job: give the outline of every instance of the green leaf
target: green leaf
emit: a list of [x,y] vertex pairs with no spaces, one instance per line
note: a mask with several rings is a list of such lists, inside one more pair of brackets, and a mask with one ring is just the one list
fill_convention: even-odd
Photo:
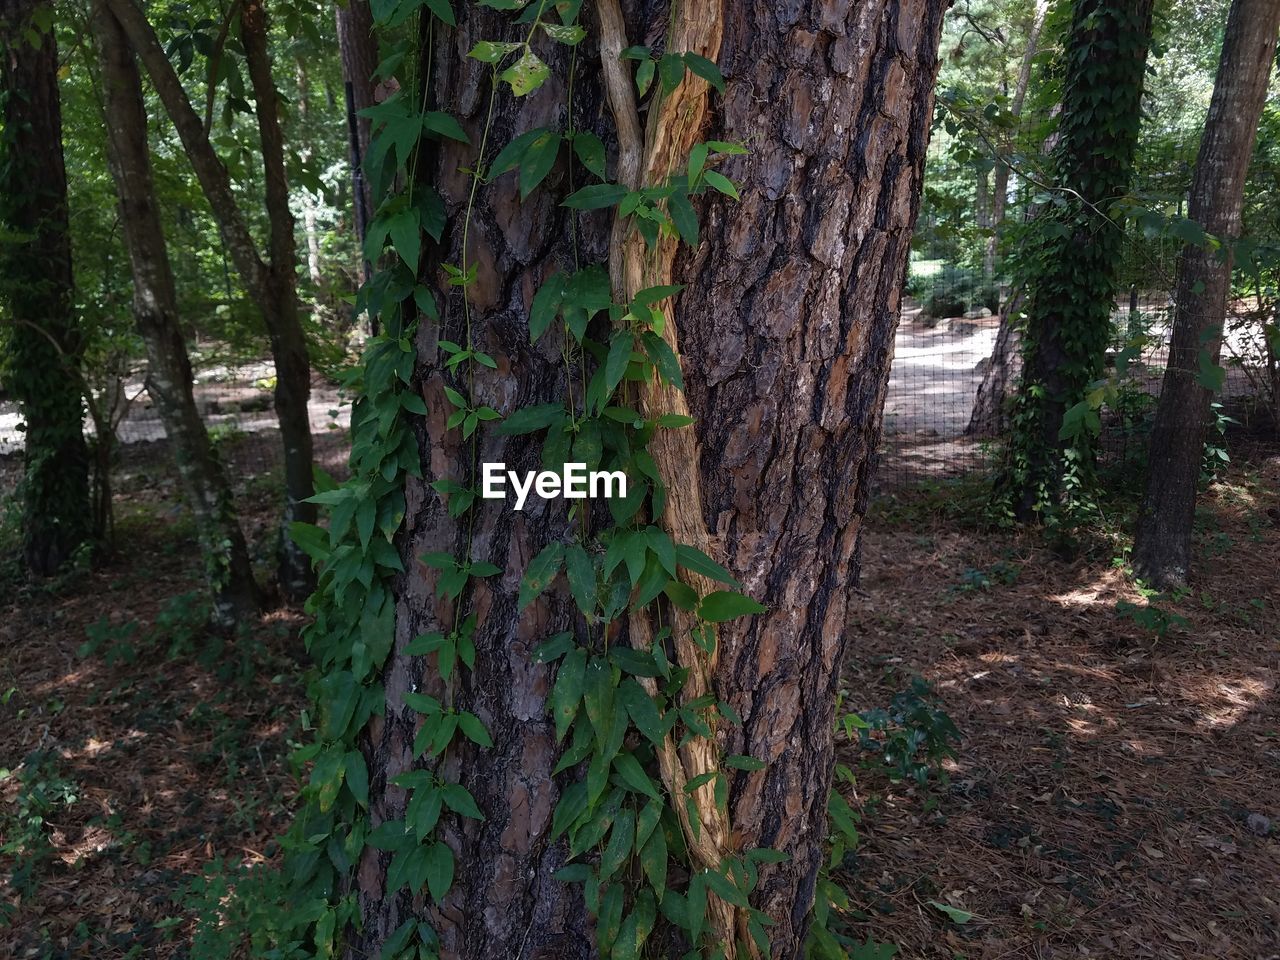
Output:
[[524,156],[529,147],[535,140],[552,132],[548,127],[540,127],[521,134],[516,137],[504,147],[494,159],[488,171],[488,177],[492,179],[520,166]]
[[630,331],[620,330],[613,334],[605,365],[606,390],[611,394],[624,377],[629,364],[634,341]]
[[357,750],[352,750],[347,753],[344,760],[344,781],[361,807],[367,807],[369,799],[369,784],[367,768],[363,754]]
[[743,755],[728,755],[723,760],[724,765],[731,768],[747,771],[757,771],[765,768],[767,764],[763,761],[757,758]]
[[579,131],[574,134],[573,147],[575,154],[581,163],[591,172],[602,180],[606,180],[606,165],[605,148],[600,138],[590,131]]
[[494,64],[500,61],[509,54],[522,47],[522,43],[512,42],[479,41],[467,55],[484,63]]
[[663,338],[652,332],[646,332],[642,337],[645,350],[664,380],[680,390],[684,390],[684,384],[680,364],[671,347]]
[[705,80],[719,92],[723,93],[725,89],[725,82],[721,73],[716,64],[706,58],[691,52],[687,52],[683,55],[684,63],[691,72]]
[[559,133],[549,131],[534,139],[529,145],[521,159],[519,183],[521,200],[525,199],[546,177],[553,167],[559,154],[562,138]]
[[426,5],[431,12],[444,23],[450,26],[456,26],[457,24],[455,16],[450,5],[449,0],[425,0]]
[[668,862],[668,851],[664,832],[660,827],[651,833],[641,849],[640,858],[642,868],[656,894],[660,897],[665,891]]
[[544,22],[540,22],[541,27],[547,35],[557,42],[571,46],[578,44],[586,35],[585,29],[578,24],[563,25]]
[[609,841],[601,855],[599,873],[601,881],[607,880],[625,863],[631,852],[635,836],[635,813],[630,809],[623,809],[615,818],[611,828]]
[[627,676],[619,686],[618,698],[625,707],[637,729],[656,746],[661,743],[667,731],[667,727],[663,722],[662,714],[653,699],[638,682]]
[[452,885],[454,873],[454,856],[452,851],[444,842],[436,842],[427,847],[425,871],[426,883],[432,898],[438,903],[445,897]]
[[714,170],[706,170],[703,176],[705,182],[721,193],[736,200],[740,199],[738,191],[735,185],[725,176]]
[[599,209],[616,205],[628,194],[628,190],[623,185],[608,183],[588,185],[569,195],[561,204],[572,209],[587,210]]
[[506,417],[496,430],[499,435],[508,436],[522,435],[548,428],[563,421],[567,415],[564,405],[557,403],[549,403],[526,407],[518,408]]
[[564,658],[559,668],[550,698],[550,704],[556,728],[556,742],[562,741],[577,713],[582,700],[585,679],[586,651],[575,646]]
[[930,900],[926,902],[946,915],[957,925],[962,925],[967,923],[975,917],[975,914],[942,903],[934,900]]
[[531,50],[526,50],[523,56],[499,75],[499,79],[509,84],[515,97],[524,96],[539,88],[550,75],[550,68]]
[[439,111],[428,111],[423,118],[423,129],[449,139],[464,143],[470,143],[469,138],[457,120],[449,114]]
[[545,591],[558,574],[564,560],[564,546],[560,543],[552,543],[543,548],[530,562],[521,582],[518,600],[518,609],[523,610]]
[[482,747],[493,748],[493,741],[483,723],[475,714],[466,711],[462,711],[458,713],[459,727],[466,736],[475,743]]
[[583,614],[589,616],[594,612],[596,605],[596,583],[594,566],[590,557],[581,545],[574,543],[567,548],[565,556],[567,577],[572,595]]
[[418,212],[413,208],[405,208],[390,217],[387,224],[392,243],[397,253],[411,270],[416,271],[420,257],[421,245],[421,236]]
[[766,608],[753,599],[732,591],[715,591],[704,598],[699,606],[698,614],[701,619],[711,622],[722,622],[749,615],[763,613]]
[[534,650],[532,656],[535,663],[546,663],[559,658],[574,647],[574,636],[569,630],[557,634]]
[[462,785],[454,783],[441,784],[439,790],[443,802],[453,811],[463,816],[483,822],[486,819],[470,793]]
[[659,794],[655,785],[632,753],[624,751],[614,758],[613,764],[614,768],[624,782],[633,789],[653,799],[659,799]]

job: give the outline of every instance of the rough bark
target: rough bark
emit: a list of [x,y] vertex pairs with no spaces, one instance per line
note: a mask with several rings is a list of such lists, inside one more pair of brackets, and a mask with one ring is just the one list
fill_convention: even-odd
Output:
[[[304,501],[312,495],[312,444],[307,404],[309,393],[309,363],[299,318],[295,277],[296,257],[284,175],[274,84],[263,83],[264,45],[261,4],[251,4],[241,16],[250,19],[246,51],[256,95],[262,97],[258,112],[271,219],[270,262],[264,261],[249,230],[233,190],[230,179],[163,48],[136,0],[106,0],[147,72],[180,139],[219,228],[220,237],[246,287],[264,315],[276,369],[275,407],[281,430],[286,474],[286,502],[281,530],[279,582],[287,594],[301,599],[313,581],[308,560],[287,533],[290,521],[315,522],[316,508]],[[284,211],[279,211],[283,191]]]
[[1134,545],[1134,571],[1163,588],[1185,584],[1190,568],[1195,499],[1212,393],[1201,381],[1204,355],[1215,367],[1219,359],[1233,263],[1233,243],[1240,237],[1244,183],[1266,95],[1280,27],[1280,5],[1271,0],[1234,0],[1230,9],[1218,70],[1190,195],[1189,217],[1224,243],[1220,252],[1189,246],[1179,255],[1170,351],[1149,446],[1149,478]]
[[[0,4],[0,91],[4,104],[0,167],[0,218],[7,229],[24,237],[23,243],[0,243],[0,298],[4,300],[11,375],[9,383],[25,421],[23,555],[27,568],[39,577],[56,573],[91,534],[88,455],[82,428],[84,414],[81,342],[72,301],[73,279],[62,140],[61,107],[57,79],[59,64],[54,35],[34,25],[32,14],[38,5],[6,1]],[[40,39],[34,44],[27,40],[28,32]]]
[[180,324],[174,281],[156,199],[147,139],[147,123],[141,80],[132,50],[114,14],[100,6],[92,18],[99,50],[107,134],[108,160],[118,196],[121,224],[132,272],[134,319],[148,355],[147,389],[158,410],[175,455],[184,492],[196,521],[214,606],[214,621],[228,627],[258,611],[258,595],[243,533],[235,517],[231,490],[193,398],[191,367]]
[[358,113],[374,105],[374,86],[373,75],[377,65],[377,46],[372,15],[367,0],[349,0],[336,8],[336,21],[344,84],[347,94],[349,152],[351,161],[353,190],[353,209],[357,236],[362,248],[368,224],[374,210],[368,179],[363,168],[364,159],[368,156],[372,122]]
[[945,0],[794,6],[746,0],[727,3],[720,62],[729,84],[708,137],[747,141],[752,152],[724,170],[741,186],[741,204],[716,200],[703,212],[704,242],[677,265],[677,277],[689,284],[676,310],[690,404],[697,421],[705,520],[730,568],[770,611],[722,631],[717,687],[745,720],[725,748],[767,760],[767,770],[739,775],[731,793],[731,821],[744,846],[771,846],[791,853],[791,861],[763,871],[755,903],[778,922],[769,930],[774,958],[798,956],[820,863],[831,771],[833,707],[845,648],[858,533],[866,506],[911,236],[921,190]]
[[[532,652],[552,633],[573,627],[571,600],[551,591],[520,614],[515,603],[524,568],[543,545],[570,535],[563,501],[530,500],[522,513],[488,500],[475,505],[472,557],[498,564],[504,574],[479,582],[468,608],[478,612],[475,672],[454,693],[454,704],[480,716],[496,747],[450,749],[439,775],[468,788],[488,819],[447,822],[440,835],[456,852],[457,873],[443,907],[429,909],[405,895],[383,896],[388,856],[367,848],[357,870],[356,886],[364,921],[350,955],[376,956],[382,942],[410,913],[429,914],[449,957],[566,960],[591,957],[595,940],[579,890],[551,878],[565,862],[564,845],[548,843],[552,811],[568,778],[550,776],[559,752],[545,702],[554,671],[532,661]],[[412,766],[416,714],[402,702],[408,690],[444,697],[444,685],[420,658],[404,655],[404,646],[418,634],[453,628],[454,605],[434,594],[438,574],[414,559],[429,551],[464,552],[469,522],[451,519],[431,483],[442,478],[471,483],[470,445],[444,426],[451,408],[443,387],[466,384],[443,368],[438,340],[467,341],[460,292],[438,284],[438,264],[464,262],[462,242],[470,179],[462,170],[474,167],[489,105],[490,69],[465,54],[475,39],[514,36],[501,14],[470,4],[457,6],[458,30],[438,33],[429,52],[435,75],[427,106],[457,116],[473,143],[445,142],[419,155],[417,176],[444,199],[448,220],[442,243],[426,251],[423,281],[437,286],[442,324],[422,323],[417,340],[420,387],[429,412],[419,425],[424,477],[407,481],[403,554],[408,572],[397,588],[396,648],[385,671],[386,712],[369,733],[372,822],[403,817],[406,793],[387,781]],[[515,407],[561,400],[567,387],[557,337],[530,344],[527,320],[533,293],[556,270],[573,270],[572,217],[558,203],[568,190],[563,156],[542,187],[521,204],[515,175],[501,176],[477,192],[464,261],[478,267],[478,281],[471,289],[472,342],[499,362],[497,371],[478,366],[471,395],[505,413]],[[567,57],[559,46],[539,51],[552,67],[552,78],[538,91],[520,100],[499,92],[485,161],[517,135],[538,125],[565,129]],[[541,438],[505,438],[483,430],[476,458],[520,470],[540,468]],[[576,126],[608,135],[592,58],[581,57],[574,104]],[[584,264],[601,262],[607,254],[607,224],[599,217],[583,218],[578,250]]]
[[[773,761],[768,771],[742,775],[733,788],[733,847],[776,846],[794,859],[763,873],[757,904],[774,916],[772,957],[799,956],[819,866],[833,756],[832,723],[859,523],[865,509],[910,239],[921,186],[944,0],[870,3],[853,12],[836,3],[789,11],[768,0],[704,3],[724,29],[719,60],[730,85],[691,130],[704,138],[746,140],[752,152],[724,168],[742,187],[742,204],[709,199],[702,210],[703,243],[666,267],[691,287],[676,300],[668,326],[678,330],[690,406],[700,422],[689,466],[704,498],[691,522],[771,611],[723,634],[713,684],[744,716],[744,729],[727,733],[724,748]],[[429,910],[450,956],[571,959],[595,957],[594,939],[577,890],[550,879],[564,852],[545,840],[561,782],[548,774],[558,754],[544,703],[552,677],[528,658],[539,641],[571,622],[566,596],[555,588],[521,614],[514,609],[517,586],[531,556],[567,530],[565,503],[537,501],[520,513],[487,503],[477,508],[472,555],[504,568],[479,586],[476,672],[454,691],[454,703],[481,716],[497,746],[451,754],[443,774],[473,792],[488,819],[445,826],[444,837],[458,854],[459,875],[442,908]],[[468,259],[479,267],[472,312],[473,339],[500,367],[476,372],[475,400],[503,409],[561,398],[564,387],[557,343],[528,346],[527,309],[541,277],[572,262],[569,223],[555,204],[567,186],[561,167],[521,206],[510,175],[483,187],[472,222]],[[413,713],[402,704],[405,691],[442,692],[421,661],[402,652],[411,637],[452,624],[453,607],[433,594],[437,573],[414,561],[398,590],[396,649],[386,673],[387,713],[370,732],[373,820],[402,815],[405,796],[386,781],[412,764]],[[465,482],[469,453],[443,425],[449,411],[436,341],[459,338],[462,311],[454,292],[440,328],[423,327],[418,344],[423,395],[429,411],[421,426],[424,479],[407,483],[406,559],[434,550],[461,551],[467,537],[428,485],[442,476]],[[435,100],[478,139],[488,100],[487,69],[460,57],[476,37],[502,36],[491,13],[467,7],[457,33],[437,41]],[[366,850],[356,878],[365,928],[353,952],[371,952],[416,907],[406,896],[382,897],[386,855]],[[475,149],[447,144],[426,173],[443,193],[450,222],[436,262],[461,262],[461,216],[469,181],[457,171],[475,164]],[[524,102],[499,95],[490,153],[532,126],[564,127],[564,86],[557,78]],[[596,65],[579,52],[575,123],[616,139]],[[476,458],[521,470],[536,466],[540,442],[504,438],[485,432]],[[578,248],[583,263],[601,262],[609,252],[607,223],[582,217]],[[638,3],[623,7],[632,43],[669,11]],[[688,486],[670,485],[672,502],[691,494]],[[557,53],[552,77],[563,78],[566,57]],[[665,156],[649,133],[646,156]]]

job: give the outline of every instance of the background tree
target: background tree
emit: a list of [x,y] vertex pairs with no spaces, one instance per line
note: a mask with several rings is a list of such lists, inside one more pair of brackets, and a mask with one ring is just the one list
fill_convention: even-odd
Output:
[[148,354],[147,389],[160,413],[196,523],[213,600],[214,621],[227,627],[258,611],[258,595],[244,537],[236,518],[230,487],[196,405],[192,389],[192,370],[180,324],[174,281],[152,178],[142,86],[134,54],[114,14],[104,7],[95,12],[92,22],[100,53],[100,66],[110,165],[119,198],[120,221],[132,269],[134,318]]
[[1214,242],[1184,247],[1178,262],[1170,351],[1149,446],[1147,488],[1134,541],[1134,571],[1161,588],[1184,585],[1190,568],[1195,501],[1211,398],[1224,373],[1218,365],[1236,245],[1241,233],[1245,181],[1268,88],[1280,25],[1280,5],[1266,0],[1232,0],[1217,75],[1190,195],[1189,218],[1202,226]]
[[[1025,329],[1022,344],[1024,361],[1003,485],[1011,493],[1016,514],[1025,520],[1057,510],[1065,491],[1077,492],[1091,469],[1091,442],[1084,411],[1079,407],[1087,387],[1100,376],[1111,331],[1116,275],[1121,259],[1123,233],[1110,218],[1110,209],[1128,190],[1141,116],[1142,92],[1152,24],[1153,0],[1123,3],[1106,0],[1076,0],[1067,45],[1058,141],[1055,150],[1059,199],[1019,250],[1019,267],[1027,298]],[[1065,419],[1069,409],[1076,415],[1071,423]]]
[[195,111],[151,25],[133,0],[109,0],[110,6],[147,71],[176,130],[217,221],[222,240],[264,318],[276,367],[274,398],[285,455],[285,495],[279,569],[280,586],[289,597],[304,597],[312,580],[308,560],[287,533],[290,523],[314,521],[312,443],[307,405],[310,392],[310,363],[299,311],[296,284],[297,253],[278,116],[279,107],[265,43],[265,13],[260,3],[246,4],[241,12],[241,33],[255,97],[270,227],[269,258],[262,258],[233,190],[227,168],[214,150],[208,131]]
[[50,5],[8,0],[0,5],[0,93],[5,111],[0,163],[0,219],[9,235],[0,241],[0,297],[4,300],[8,354],[5,379],[19,402],[25,423],[23,554],[28,568],[37,575],[49,575],[61,568],[91,533],[88,455],[83,435],[84,381],[80,370],[82,343],[72,297],[73,280],[58,78],[59,63]]

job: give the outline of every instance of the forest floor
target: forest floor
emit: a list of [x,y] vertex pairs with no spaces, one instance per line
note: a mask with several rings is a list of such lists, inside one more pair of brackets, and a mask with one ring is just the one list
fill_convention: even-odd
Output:
[[[1209,493],[1201,514],[1195,591],[1135,618],[1117,614],[1117,602],[1145,603],[1123,574],[1123,536],[1099,529],[1071,561],[1051,554],[1034,535],[981,528],[982,489],[966,483],[881,496],[869,521],[846,679],[845,710],[884,708],[919,674],[964,735],[942,781],[892,782],[879,756],[845,743],[842,758],[856,770],[862,842],[836,874],[853,898],[852,934],[898,945],[901,958],[1280,958],[1280,711],[1276,699],[1280,646],[1276,607],[1280,600],[1280,457],[1238,467]],[[194,915],[215,909],[229,865],[270,860],[295,787],[286,757],[299,732],[302,616],[282,607],[239,638],[219,644],[200,628],[200,570],[192,533],[163,474],[141,471],[117,485],[119,553],[56,582],[0,593],[0,958],[179,958],[189,954]],[[266,564],[275,493],[260,477],[243,489],[246,525]],[[906,723],[907,734],[926,738],[944,729],[926,694]]]
[[[861,814],[862,843],[838,875],[852,896],[857,936],[895,944],[904,958],[1227,958],[1275,960],[1280,952],[1280,456],[1238,467],[1209,491],[1198,514],[1194,583],[1185,597],[1148,601],[1124,574],[1125,544],[1120,525],[1095,531],[1071,560],[1048,552],[1039,536],[981,529],[983,491],[962,485],[881,498],[867,524],[860,599],[852,631],[845,681],[847,709],[883,708],[919,675],[964,736],[940,780],[891,782],[880,756],[846,745],[843,753],[858,777],[850,798]],[[920,708],[906,727],[928,737],[936,715]]]

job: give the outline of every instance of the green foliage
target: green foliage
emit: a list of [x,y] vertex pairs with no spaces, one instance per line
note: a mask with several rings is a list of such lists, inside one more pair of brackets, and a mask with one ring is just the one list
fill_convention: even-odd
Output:
[[[0,769],[0,783],[15,777],[19,785],[14,801],[0,815],[0,855],[11,859],[13,866],[9,879],[11,887],[27,896],[34,895],[37,870],[52,851],[46,832],[47,820],[60,808],[72,805],[80,798],[79,786],[64,777],[58,769],[57,756],[52,752],[37,750],[28,755],[16,771]],[[0,927],[5,926],[6,916],[0,908]]]

